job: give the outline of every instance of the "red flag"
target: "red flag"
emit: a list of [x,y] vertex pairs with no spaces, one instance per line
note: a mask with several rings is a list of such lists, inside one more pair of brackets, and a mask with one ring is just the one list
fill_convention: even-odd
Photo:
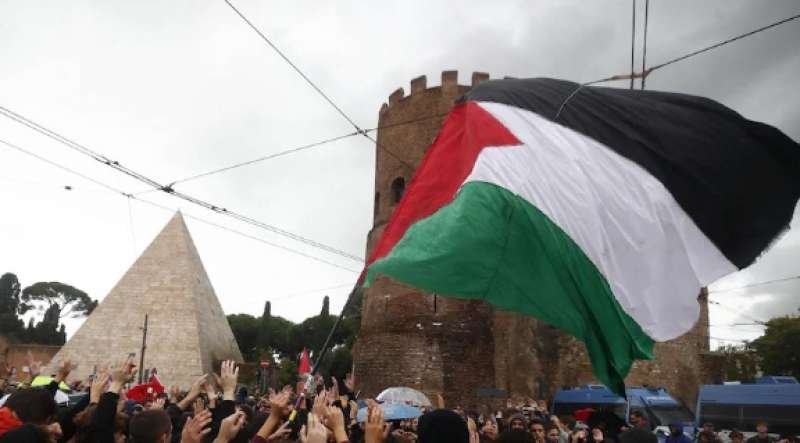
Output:
[[127,395],[128,399],[136,401],[143,404],[146,402],[155,400],[156,396],[164,392],[164,387],[158,383],[145,383],[143,384],[137,385],[128,390]]
[[309,374],[311,371],[308,349],[304,348],[301,355],[298,370],[299,375]]
[[157,372],[156,368],[153,368],[150,374],[150,377],[148,383],[153,386],[156,387],[156,386],[161,390],[158,392],[164,392],[164,388],[159,379],[158,380]]

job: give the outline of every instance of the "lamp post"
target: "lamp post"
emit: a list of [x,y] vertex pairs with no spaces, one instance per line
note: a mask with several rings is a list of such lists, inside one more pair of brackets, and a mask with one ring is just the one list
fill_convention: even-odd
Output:
[[143,380],[144,362],[145,353],[146,349],[147,331],[148,327],[148,314],[145,314],[144,324],[142,330],[143,334],[142,339],[142,343],[140,355],[140,359],[138,375],[138,384],[142,384]]

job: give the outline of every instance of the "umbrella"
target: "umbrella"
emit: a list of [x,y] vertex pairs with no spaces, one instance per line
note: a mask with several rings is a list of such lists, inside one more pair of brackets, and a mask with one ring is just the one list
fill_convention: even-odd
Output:
[[387,403],[400,403],[409,404],[417,406],[425,406],[429,407],[433,405],[428,398],[421,391],[406,387],[390,387],[381,392],[376,398],[377,401]]
[[[418,407],[400,403],[386,403],[378,406],[384,410],[384,420],[389,421],[397,420],[412,419],[420,417],[422,413]],[[357,416],[357,421],[362,422],[366,421],[367,407],[359,409]]]

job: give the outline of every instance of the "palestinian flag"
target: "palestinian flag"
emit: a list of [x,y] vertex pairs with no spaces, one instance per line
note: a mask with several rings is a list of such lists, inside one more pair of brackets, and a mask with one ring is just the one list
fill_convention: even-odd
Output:
[[471,90],[453,109],[422,162],[367,264],[365,286],[380,274],[440,295],[484,300],[499,308],[534,316],[585,341],[597,377],[614,391],[623,393],[624,379],[635,359],[652,359],[654,342],[679,337],[698,321],[700,288],[723,276],[749,265],[788,227],[800,193],[800,146],[773,127],[748,120],[713,100],[680,94],[597,87],[580,88],[576,83],[550,79],[510,79],[485,82]]

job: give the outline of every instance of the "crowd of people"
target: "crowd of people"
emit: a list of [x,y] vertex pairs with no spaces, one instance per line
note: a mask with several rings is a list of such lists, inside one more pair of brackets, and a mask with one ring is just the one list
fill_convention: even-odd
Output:
[[[71,362],[63,362],[47,386],[30,387],[42,368],[40,363],[30,362],[29,371],[15,384],[0,378],[0,443],[22,442],[39,443],[73,442],[78,443],[261,443],[287,441],[310,443],[429,443],[654,443],[658,441],[643,414],[634,411],[627,423],[605,411],[558,418],[549,414],[543,401],[508,402],[503,410],[468,411],[458,406],[447,409],[440,395],[434,407],[422,408],[420,417],[392,420],[384,415],[384,407],[374,400],[356,400],[352,376],[342,380],[331,379],[327,384],[319,377],[314,377],[305,390],[287,386],[276,392],[271,390],[263,396],[247,396],[239,387],[239,370],[233,361],[222,362],[219,372],[200,376],[186,392],[174,387],[164,392],[153,392],[137,400],[128,398],[126,389],[134,378],[135,366],[130,357],[99,371],[83,383],[75,383],[73,389],[87,393],[66,405],[59,405],[53,397],[73,369]],[[680,423],[671,427],[665,443],[692,443]],[[712,426],[708,423],[697,436],[696,441],[703,443],[721,443]],[[758,425],[758,434],[746,443],[778,443],[769,436],[766,422]],[[730,439],[736,443],[744,443],[742,433],[730,433]],[[789,436],[779,443],[795,443]]]

